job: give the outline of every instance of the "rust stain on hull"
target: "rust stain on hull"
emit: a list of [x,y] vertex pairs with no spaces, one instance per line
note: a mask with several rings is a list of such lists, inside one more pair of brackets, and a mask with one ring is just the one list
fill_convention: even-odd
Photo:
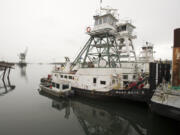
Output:
[[180,28],[178,28],[174,30],[174,41],[173,56],[173,63],[172,68],[173,72],[172,75],[173,73],[172,80],[172,86],[178,87],[179,85],[180,87]]
[[174,48],[173,49],[173,79],[172,77],[173,81],[172,79],[172,85],[175,86],[180,86],[180,48],[178,47]]

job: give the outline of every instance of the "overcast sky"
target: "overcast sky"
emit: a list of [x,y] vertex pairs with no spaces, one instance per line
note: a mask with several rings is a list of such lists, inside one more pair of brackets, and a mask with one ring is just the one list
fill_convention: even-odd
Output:
[[[99,0],[0,0],[0,60],[13,61],[18,62],[18,53],[23,52],[27,46],[28,47],[27,62],[43,62],[64,61],[64,56],[69,56],[73,60],[78,53],[78,52],[85,44],[89,37],[85,33],[86,27],[93,24],[93,16],[99,7]],[[173,29],[180,27],[180,0],[103,0],[103,4],[104,6],[108,5],[114,8],[119,9],[120,19],[131,19],[136,28],[137,38],[134,44],[137,51],[146,40],[154,44],[156,53],[155,54],[156,58],[171,59],[171,47],[173,44]]]

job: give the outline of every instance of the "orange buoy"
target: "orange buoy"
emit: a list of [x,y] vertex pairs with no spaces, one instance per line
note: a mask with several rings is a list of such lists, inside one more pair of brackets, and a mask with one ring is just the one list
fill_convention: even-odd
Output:
[[89,27],[87,27],[86,31],[89,32],[91,31],[91,28]]

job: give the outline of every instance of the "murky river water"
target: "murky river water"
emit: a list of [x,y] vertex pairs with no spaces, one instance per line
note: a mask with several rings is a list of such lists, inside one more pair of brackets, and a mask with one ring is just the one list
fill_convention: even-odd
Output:
[[[82,98],[78,98],[68,99],[64,100],[55,98],[43,93],[39,94],[37,90],[38,88],[40,78],[47,75],[51,71],[52,67],[51,65],[28,65],[27,67],[21,68],[17,66],[12,71],[10,77],[10,81],[11,85],[15,85],[15,89],[11,90],[10,91],[8,86],[6,90],[2,81],[0,81],[0,135],[176,135],[180,134],[180,123],[173,120],[152,114],[149,110],[145,105],[129,102],[117,102],[119,103],[112,102],[112,103],[96,101],[90,99]],[[6,84],[8,85],[8,81],[6,80]]]

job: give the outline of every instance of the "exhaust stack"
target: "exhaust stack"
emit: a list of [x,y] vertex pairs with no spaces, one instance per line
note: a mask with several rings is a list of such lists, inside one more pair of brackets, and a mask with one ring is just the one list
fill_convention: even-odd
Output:
[[172,80],[172,86],[175,87],[180,87],[180,28],[176,29],[174,31],[174,40],[173,55],[173,62],[172,69],[173,67]]

